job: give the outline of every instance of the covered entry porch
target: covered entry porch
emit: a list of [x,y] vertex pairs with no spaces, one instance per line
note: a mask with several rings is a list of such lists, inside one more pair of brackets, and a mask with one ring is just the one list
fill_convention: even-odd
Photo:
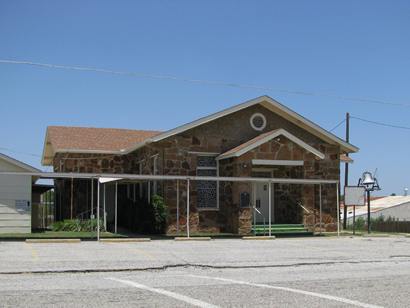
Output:
[[[121,175],[121,178],[115,178],[114,175],[110,175],[110,182],[119,183],[124,180],[133,181],[137,181],[141,183],[147,182],[147,188],[152,186],[148,183],[157,182],[165,182],[175,184],[177,198],[175,216],[177,235],[191,236],[191,225],[197,211],[196,205],[192,200],[193,193],[192,188],[196,181],[206,181],[215,182],[222,186],[229,185],[232,187],[232,201],[235,202],[239,197],[238,207],[243,209],[251,213],[251,218],[247,223],[252,224],[252,230],[255,235],[265,235],[272,236],[281,229],[289,229],[284,231],[305,231],[306,228],[311,232],[317,231],[321,234],[326,222],[324,218],[331,215],[323,212],[322,186],[330,186],[334,188],[336,204],[333,205],[335,213],[339,213],[339,182],[335,180],[303,179],[270,178],[250,177],[251,178],[239,177],[173,176],[137,175]],[[298,224],[278,224],[278,220],[275,221],[273,195],[273,188],[276,186],[299,187],[305,192],[317,192],[317,208],[309,209],[302,204],[297,204],[297,208],[301,208],[303,222]],[[252,192],[252,200],[250,194],[242,187],[255,187],[255,193],[257,187],[265,187],[267,194],[265,199],[261,200],[259,209],[256,200],[257,194]],[[256,218],[262,207],[267,219],[264,219],[262,226]],[[340,232],[339,215],[336,216],[334,223],[336,231]],[[97,211],[101,209],[101,200],[97,200]],[[117,204],[115,210],[115,220],[117,221],[118,213]],[[168,220],[174,220],[173,215],[169,213]],[[105,182],[105,178],[99,178],[98,183]],[[101,214],[97,213],[97,217]],[[263,230],[257,230],[263,228]]]
[[[306,179],[265,178],[255,177],[234,177],[212,176],[188,176],[166,175],[144,175],[122,174],[101,174],[79,173],[25,173],[23,174],[50,179],[78,179],[94,181],[97,186],[96,211],[94,212],[97,218],[97,238],[99,238],[100,224],[105,222],[99,218],[104,218],[107,208],[107,202],[104,206],[104,195],[103,193],[105,185],[110,185],[116,187],[115,191],[114,210],[114,223],[118,224],[119,213],[118,212],[118,189],[120,181],[138,181],[147,183],[152,182],[163,182],[174,183],[176,188],[176,194],[178,202],[176,204],[177,226],[180,231],[179,235],[191,236],[190,228],[195,215],[192,215],[197,211],[196,206],[191,198],[193,192],[191,190],[192,184],[198,181],[207,181],[216,182],[222,185],[229,185],[229,195],[231,196],[232,206],[238,209],[243,208],[242,213],[251,213],[257,210],[256,204],[251,202],[252,200],[250,193],[244,187],[248,188],[258,184],[266,184],[267,192],[267,201],[270,206],[267,208],[268,216],[265,222],[268,235],[272,235],[272,229],[274,225],[272,218],[273,206],[272,200],[273,194],[272,189],[274,185],[284,184],[289,185],[302,185],[304,190],[316,187],[319,192],[318,223],[322,226],[322,186],[327,185],[334,187],[335,197],[337,201],[332,207],[335,211],[339,213],[339,194],[338,181],[334,180]],[[252,224],[252,218],[246,215],[240,216],[239,220],[244,219],[246,224]],[[337,223],[337,230],[340,231],[339,225],[339,215],[336,215]]]

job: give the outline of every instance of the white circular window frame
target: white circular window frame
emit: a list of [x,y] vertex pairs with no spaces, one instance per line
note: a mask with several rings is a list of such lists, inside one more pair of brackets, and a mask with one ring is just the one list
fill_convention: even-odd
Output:
[[[263,131],[261,130],[265,129],[267,121],[264,115],[260,113],[256,113],[252,115],[250,119],[250,124],[253,129],[257,131]],[[260,127],[255,126],[253,122],[253,120],[257,117],[261,117],[263,122],[262,126]]]

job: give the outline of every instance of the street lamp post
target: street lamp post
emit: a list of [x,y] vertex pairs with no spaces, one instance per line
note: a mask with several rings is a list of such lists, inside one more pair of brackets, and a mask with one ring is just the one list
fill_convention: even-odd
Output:
[[358,186],[361,186],[365,188],[367,195],[367,212],[368,210],[367,217],[367,230],[369,234],[371,232],[370,201],[370,192],[373,191],[379,190],[381,189],[379,185],[377,179],[369,172],[367,171],[362,174],[362,178],[359,179]]

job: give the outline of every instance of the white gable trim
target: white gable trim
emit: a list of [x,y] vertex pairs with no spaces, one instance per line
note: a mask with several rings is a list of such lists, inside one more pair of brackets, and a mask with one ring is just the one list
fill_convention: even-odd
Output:
[[323,159],[325,158],[325,155],[321,152],[317,150],[300,139],[288,132],[284,129],[277,129],[270,134],[259,140],[235,152],[230,153],[226,155],[222,154],[216,158],[219,160],[234,157],[238,157],[259,146],[281,135],[285,136],[285,137],[306,150],[317,156],[318,158]]
[[0,154],[0,159],[5,161],[13,165],[23,169],[23,171],[32,172],[41,172],[40,170],[29,165],[13,158],[1,153]]
[[304,161],[302,160],[271,160],[257,159],[253,159],[252,161],[252,165],[256,165],[275,166],[302,166],[304,165]]
[[241,110],[254,105],[261,104],[270,110],[285,118],[300,127],[307,130],[317,137],[332,143],[340,145],[343,152],[357,152],[360,148],[355,147],[317,125],[268,96],[263,96],[250,100],[232,107],[210,115],[170,130],[155,136],[147,139],[142,142],[137,144],[133,147],[123,150],[123,154],[129,153],[150,143],[159,141],[177,134],[179,134],[185,131],[212,121],[222,117]]

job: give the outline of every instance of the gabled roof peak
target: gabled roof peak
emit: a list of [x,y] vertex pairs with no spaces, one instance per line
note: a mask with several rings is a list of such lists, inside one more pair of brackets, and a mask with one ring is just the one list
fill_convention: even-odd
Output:
[[24,171],[33,172],[40,172],[42,171],[34,167],[16,159],[4,154],[0,153],[0,160],[3,160],[7,162],[24,170]]
[[235,157],[238,157],[275,138],[282,135],[296,144],[315,155],[320,159],[324,159],[325,155],[295,136],[284,129],[281,128],[261,134],[234,148],[218,156],[216,159],[219,160]]
[[180,126],[157,135],[151,138],[146,139],[145,141],[125,150],[124,153],[129,153],[148,144],[148,143],[157,142],[172,136],[204,124],[254,105],[260,104],[272,112],[277,114],[296,125],[308,131],[312,134],[323,140],[332,144],[339,144],[343,153],[349,153],[356,152],[360,149],[341,139],[335,135],[290,109],[267,95],[263,95],[236,105],[231,107]]

